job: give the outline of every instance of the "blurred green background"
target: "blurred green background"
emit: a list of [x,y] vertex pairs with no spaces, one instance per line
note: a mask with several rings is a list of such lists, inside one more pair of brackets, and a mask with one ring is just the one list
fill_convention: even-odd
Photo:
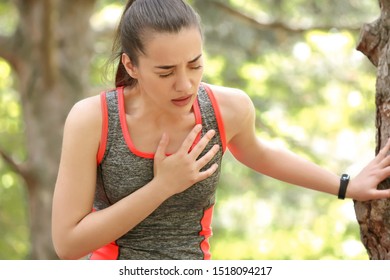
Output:
[[[378,1],[366,0],[323,0],[319,1],[297,0],[240,0],[220,1],[194,0],[190,2],[200,14],[204,25],[206,65],[204,78],[206,82],[241,88],[250,95],[257,109],[257,129],[260,137],[277,143],[337,173],[348,172],[353,175],[374,156],[375,142],[375,69],[362,54],[355,50],[359,36],[359,30],[364,23],[373,21],[379,14]],[[227,152],[223,165],[223,171],[217,195],[217,203],[213,223],[214,236],[211,241],[213,259],[368,259],[365,249],[360,241],[359,228],[356,221],[352,201],[340,201],[335,197],[288,185],[255,173],[241,165]],[[0,259],[26,259],[30,248],[27,195],[23,182],[0,158]],[[25,158],[24,127],[16,80],[9,65],[0,58],[0,145],[21,162]],[[111,37],[103,36],[95,41],[94,58],[91,64],[90,82],[98,94],[100,89],[112,87],[112,83],[102,78],[104,64],[110,54]],[[117,24],[124,1],[99,0],[90,24],[95,30],[110,29]],[[0,0],[0,35],[12,34],[19,16],[11,1]]]

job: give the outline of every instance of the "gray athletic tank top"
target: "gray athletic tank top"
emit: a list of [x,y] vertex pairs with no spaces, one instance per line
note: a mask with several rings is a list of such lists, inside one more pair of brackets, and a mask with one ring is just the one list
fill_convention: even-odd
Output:
[[[118,239],[91,254],[89,259],[136,259],[140,260],[153,259],[210,259],[209,244],[208,239],[212,235],[211,224],[213,207],[215,202],[215,193],[220,174],[221,161],[225,147],[225,138],[223,125],[217,104],[212,92],[206,84],[201,84],[198,91],[198,97],[193,106],[196,122],[201,123],[203,127],[201,137],[210,129],[215,129],[216,134],[203,152],[201,156],[205,154],[213,145],[218,144],[220,148],[219,152],[205,168],[209,167],[214,163],[218,163],[219,168],[212,176],[194,185],[185,191],[169,198],[149,216],[127,233]],[[102,94],[103,128],[101,145],[98,156],[97,179],[94,206],[94,210],[98,211],[113,204],[147,184],[153,177],[153,155],[143,153],[137,150],[132,143],[126,122],[124,104],[123,87]]]

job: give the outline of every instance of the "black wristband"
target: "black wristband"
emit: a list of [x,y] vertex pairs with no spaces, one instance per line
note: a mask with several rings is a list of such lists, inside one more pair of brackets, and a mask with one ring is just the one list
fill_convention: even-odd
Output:
[[338,195],[338,199],[345,199],[347,187],[350,179],[350,176],[347,174],[342,174],[342,175],[340,179],[340,185]]

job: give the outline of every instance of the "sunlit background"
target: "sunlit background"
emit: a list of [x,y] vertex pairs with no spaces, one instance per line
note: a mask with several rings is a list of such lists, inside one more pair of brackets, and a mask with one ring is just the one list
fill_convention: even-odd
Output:
[[[355,50],[361,24],[375,20],[379,13],[376,1],[274,1],[240,0],[222,1],[232,8],[264,25],[263,29],[248,25],[238,15],[234,16],[208,3],[213,1],[195,1],[190,1],[199,12],[203,20],[205,35],[205,82],[241,88],[251,97],[257,109],[257,130],[260,137],[286,147],[307,158],[339,174],[346,172],[354,176],[374,156],[375,144],[375,69],[362,54]],[[224,161],[213,224],[214,236],[211,240],[213,259],[368,259],[367,254],[361,242],[352,200],[340,201],[335,197],[288,185],[255,173],[239,164],[228,152]],[[29,231],[26,193],[22,180],[0,159],[0,259],[24,259],[29,254]],[[22,114],[16,80],[9,65],[0,58],[0,146],[12,152],[13,156],[22,162],[25,156]],[[91,88],[96,90],[95,95],[102,88],[112,87],[109,81],[102,79],[105,63],[110,53],[111,36],[103,36],[95,42],[95,55],[91,67]],[[121,1],[100,0],[90,25],[99,33],[114,28],[121,13]],[[12,32],[17,20],[17,14],[8,1],[1,1],[0,6],[0,35]],[[273,22],[282,22],[293,30],[282,30],[265,27]],[[299,27],[307,30],[300,32],[292,31]]]

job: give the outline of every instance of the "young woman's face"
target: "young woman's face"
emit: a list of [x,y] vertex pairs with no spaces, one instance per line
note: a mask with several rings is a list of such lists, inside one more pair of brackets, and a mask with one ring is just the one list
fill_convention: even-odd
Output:
[[[129,74],[138,80],[138,85],[142,93],[151,106],[156,106],[166,111],[174,112],[178,110],[188,112],[191,108],[197,94],[197,90],[202,78],[203,72],[202,39],[200,32],[197,28],[182,29],[179,33],[155,33],[148,38],[145,45],[145,55],[139,55],[138,66],[133,66]],[[128,69],[128,65],[124,64]]]

